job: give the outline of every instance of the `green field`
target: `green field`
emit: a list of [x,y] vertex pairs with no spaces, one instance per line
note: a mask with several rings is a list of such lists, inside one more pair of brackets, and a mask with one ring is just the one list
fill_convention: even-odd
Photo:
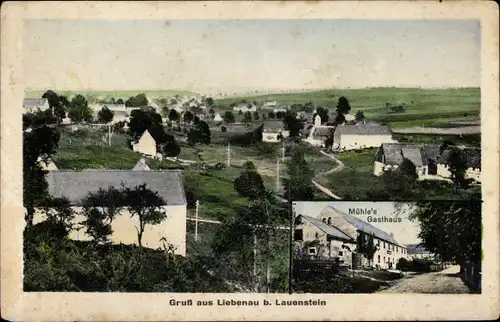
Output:
[[[75,90],[63,90],[59,91],[54,89],[59,95],[64,95],[70,98],[77,94],[81,94],[89,98],[94,98],[106,100],[112,98],[116,99],[121,98],[125,100],[133,96],[143,93],[149,98],[155,99],[156,98],[165,98],[166,96],[185,95],[195,95],[195,93],[189,91],[179,90],[123,90],[109,91],[87,90],[83,90],[79,91]],[[26,89],[25,92],[25,97],[32,98],[39,98],[45,93],[47,89]]]
[[[417,88],[366,88],[364,89],[336,89],[305,92],[270,94],[244,97],[221,99],[215,101],[218,106],[227,108],[232,103],[238,102],[244,99],[260,102],[269,101],[277,101],[283,104],[303,104],[310,101],[316,106],[322,106],[327,108],[333,113],[339,97],[344,95],[349,101],[352,109],[350,114],[354,114],[361,109],[367,119],[387,123],[395,127],[403,127],[419,125],[428,125],[445,121],[449,119],[458,120],[466,120],[478,118],[480,109],[480,88],[423,89]],[[387,113],[386,103],[393,105],[404,104],[406,111],[402,113]]]

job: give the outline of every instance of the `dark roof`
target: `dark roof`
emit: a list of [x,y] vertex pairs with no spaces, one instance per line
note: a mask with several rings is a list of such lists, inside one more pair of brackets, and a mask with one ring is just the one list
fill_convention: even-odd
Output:
[[177,170],[149,171],[115,170],[69,171],[64,171],[50,172],[46,174],[49,195],[58,198],[64,197],[70,200],[72,205],[81,205],[82,200],[91,192],[97,191],[101,188],[106,189],[111,186],[120,189],[123,182],[126,187],[134,187],[143,184],[147,184],[147,188],[157,192],[167,203],[167,205],[186,205],[186,200],[183,179],[181,171]]
[[345,220],[355,227],[358,230],[363,232],[374,236],[378,238],[389,242],[397,245],[401,245],[395,240],[393,236],[372,225],[365,221],[354,216],[349,215],[337,209],[330,205],[324,208],[326,209],[330,209],[342,216]]
[[299,215],[324,232],[330,236],[335,237],[340,239],[353,241],[353,239],[349,236],[336,228],[327,224],[316,218],[315,218],[308,216],[303,215]]
[[30,108],[34,107],[43,106],[47,101],[47,99],[43,98],[38,99],[36,98],[25,98],[23,101],[23,107],[26,108]]
[[341,135],[391,135],[391,131],[390,131],[389,127],[385,126],[367,125],[359,124],[361,125],[341,125],[337,127],[335,133],[335,137],[339,137]]
[[430,253],[430,251],[426,249],[423,245],[419,244],[408,244],[409,245],[406,245],[408,254],[426,254]]
[[313,134],[313,138],[317,139],[318,138],[322,138],[326,139],[332,134],[333,130],[333,128],[331,127],[326,127],[322,126],[320,127],[316,127],[314,130]]
[[[451,150],[450,146],[441,153],[441,146],[437,144],[413,144],[391,143],[383,143],[381,146],[381,150],[385,158],[385,164],[392,165],[400,165],[405,157],[406,158],[413,162],[417,166],[421,166],[427,164],[428,159],[440,164],[447,164],[448,157]],[[481,168],[481,150],[477,148],[459,148],[466,162],[467,168]],[[381,161],[378,158],[377,161]]]

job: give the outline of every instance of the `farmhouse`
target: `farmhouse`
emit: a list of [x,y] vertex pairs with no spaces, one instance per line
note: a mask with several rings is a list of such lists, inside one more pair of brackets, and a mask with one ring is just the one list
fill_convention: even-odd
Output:
[[[296,217],[296,224],[294,234],[294,240],[298,245],[307,247],[306,251],[312,258],[339,261],[342,264],[350,266],[353,262],[354,255],[354,266],[373,266],[385,269],[395,268],[396,264],[400,258],[407,258],[407,248],[395,240],[392,233],[388,233],[353,215],[347,214],[329,205],[324,208],[317,216],[313,217],[300,214]],[[378,248],[375,252],[372,260],[370,261],[363,255],[355,253],[359,234],[364,238],[373,237],[373,242]],[[310,247],[306,245],[317,245]]]
[[[90,193],[97,192],[100,188],[105,189],[112,187],[119,189],[123,186],[133,188],[139,185],[147,184],[147,188],[158,193],[166,202],[162,207],[166,211],[167,219],[157,225],[146,225],[143,237],[143,246],[155,249],[162,246],[161,238],[165,238],[169,244],[174,246],[176,254],[185,256],[186,225],[187,207],[182,175],[179,170],[161,171],[102,170],[88,170],[86,171],[56,171],[50,172],[46,175],[49,195],[55,198],[67,198],[76,214],[74,223],[78,225],[86,219],[82,212],[82,201]],[[111,239],[113,243],[137,244],[137,235],[136,228],[139,224],[137,217],[131,217],[127,210],[123,209],[113,221],[112,226],[113,233]],[[90,238],[83,228],[70,234],[70,238],[77,240],[89,240]],[[35,213],[34,224],[45,220],[47,215],[39,208]]]
[[[450,180],[451,176],[448,159],[451,152],[451,147],[442,149],[440,145],[434,144],[416,144],[384,143],[380,147],[376,154],[374,164],[374,175],[379,176],[385,171],[397,169],[404,159],[408,159],[416,166],[417,174],[420,180]],[[481,150],[477,148],[459,148],[461,156],[465,163],[467,169],[465,175],[466,178],[472,179],[477,182],[481,182]]]
[[386,126],[356,125],[341,125],[336,128],[336,130],[334,134],[333,149],[343,151],[355,149],[360,149],[374,147],[378,147],[384,143],[390,143],[397,142],[392,139],[392,135],[390,129]]
[[223,119],[219,113],[216,113],[213,119],[214,122],[222,122],[223,120]]
[[241,112],[245,113],[246,112],[253,112],[257,111],[257,107],[251,103],[241,103],[236,106],[233,107],[233,110],[237,112],[241,111]]
[[405,246],[407,246],[408,254],[408,259],[434,259],[434,254],[427,250],[423,245],[419,244],[409,244]]
[[159,146],[158,142],[158,138],[155,138],[154,134],[150,130],[146,130],[132,142],[132,151],[140,153],[146,156],[158,157]]
[[47,99],[43,98],[39,99],[35,98],[25,98],[23,101],[23,114],[36,112],[37,110],[43,111],[47,110],[50,107]]
[[43,170],[50,171],[57,171],[59,170],[51,158],[46,158],[46,162],[41,159],[43,158],[39,157],[38,160],[38,162],[41,166]]
[[307,137],[304,141],[314,146],[318,146],[323,147],[325,146],[325,142],[328,138],[332,136],[335,127],[331,126],[313,126],[310,130]]

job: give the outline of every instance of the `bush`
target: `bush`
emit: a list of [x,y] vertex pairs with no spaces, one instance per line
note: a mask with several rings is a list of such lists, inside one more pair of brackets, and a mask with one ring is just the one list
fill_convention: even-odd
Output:
[[225,133],[226,131],[227,133],[227,128],[224,126],[221,127],[221,132]]

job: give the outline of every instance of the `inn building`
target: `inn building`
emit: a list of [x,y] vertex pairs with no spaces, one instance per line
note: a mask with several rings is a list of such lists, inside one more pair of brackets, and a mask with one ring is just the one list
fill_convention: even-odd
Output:
[[[304,214],[297,214],[295,222],[294,238],[296,246],[296,250],[299,251],[310,259],[329,260],[335,261],[345,266],[369,266],[382,269],[395,269],[399,259],[408,257],[407,247],[395,240],[393,233],[386,232],[355,216],[346,213],[328,204],[317,216],[311,216]],[[359,234],[365,238],[372,237],[374,244],[377,248],[371,261],[363,255],[356,253]]]

